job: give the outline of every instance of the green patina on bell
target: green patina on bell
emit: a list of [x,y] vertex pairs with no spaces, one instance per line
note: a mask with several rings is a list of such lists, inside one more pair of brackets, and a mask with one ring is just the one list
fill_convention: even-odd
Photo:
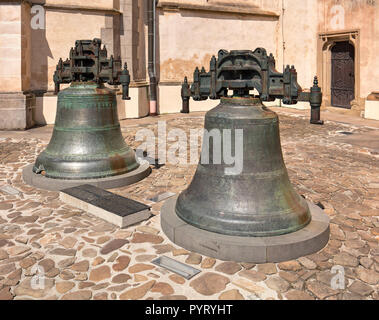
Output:
[[61,179],[86,179],[99,178],[121,174],[134,170],[140,165],[136,161],[134,151],[126,144],[122,135],[118,118],[116,96],[113,91],[93,82],[73,82],[69,87],[59,92],[55,124],[52,137],[46,149],[37,157],[33,170],[36,174],[44,170],[46,177]]
[[[195,68],[192,85],[185,77],[181,92],[183,103],[182,112],[189,112],[189,100],[192,96],[193,100],[221,99],[221,104],[206,113],[204,128],[209,132],[216,130],[220,132],[221,146],[225,145],[224,129],[230,130],[233,134],[230,143],[232,152],[241,147],[243,158],[242,171],[237,174],[225,174],[231,166],[223,161],[219,163],[204,163],[200,161],[192,181],[188,188],[179,195],[175,207],[176,215],[185,222],[200,229],[225,235],[247,237],[268,237],[291,233],[303,228],[311,222],[312,217],[307,202],[295,192],[290,182],[283,159],[279,133],[279,123],[277,114],[264,106],[261,101],[272,101],[280,98],[284,104],[294,104],[300,101],[309,101],[312,109],[311,123],[321,124],[319,117],[319,110],[322,100],[322,94],[315,77],[313,86],[309,92],[303,91],[297,81],[297,73],[294,66],[285,68],[282,73],[275,70],[275,60],[272,54],[268,55],[264,48],[258,48],[253,51],[247,50],[220,50],[217,57],[211,57],[209,72],[204,69]],[[203,143],[202,155],[209,154],[208,158],[212,160],[213,140],[204,134],[204,141],[209,138],[209,148]],[[242,147],[236,144],[235,136],[238,129],[243,131]],[[255,88],[259,94],[255,96],[250,93]],[[233,91],[233,96],[229,96],[227,91]]]
[[[129,100],[128,93],[130,78],[126,63],[122,69],[121,59],[107,58],[107,51],[105,47],[101,48],[101,39],[92,40],[78,40],[70,52],[70,58],[65,61],[60,60],[54,75],[55,90],[58,95],[57,110],[53,134],[48,146],[38,157],[33,168],[33,173],[43,173],[47,178],[62,179],[88,179],[103,178],[126,173],[139,168],[134,151],[125,142],[121,132],[117,109],[116,95],[114,91],[105,87],[103,83],[107,82],[110,85],[122,85],[122,99]],[[59,92],[60,83],[71,83],[70,87]]]
[[[242,147],[243,159],[242,171],[238,174],[225,174],[227,168],[232,166],[223,162],[219,164],[204,164],[200,161],[192,181],[188,188],[179,195],[176,205],[176,214],[184,221],[196,227],[209,231],[228,235],[241,236],[270,236],[279,235],[296,231],[307,225],[311,220],[311,215],[306,201],[296,193],[290,182],[283,159],[280,141],[278,117],[276,113],[263,106],[259,98],[230,98],[222,97],[219,105],[206,113],[204,127],[209,132],[214,129],[221,131],[221,147],[224,143],[222,132],[226,129],[243,129],[243,143]],[[231,143],[231,150],[236,150],[235,140],[232,136]],[[213,150],[213,139],[209,140],[209,150]],[[207,149],[202,152],[209,153]]]

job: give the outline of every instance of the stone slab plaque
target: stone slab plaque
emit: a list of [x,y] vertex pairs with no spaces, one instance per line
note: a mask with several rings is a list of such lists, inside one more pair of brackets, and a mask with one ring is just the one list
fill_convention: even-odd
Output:
[[73,206],[83,210],[117,226],[123,228],[147,219],[151,217],[150,206],[144,204],[121,196],[91,185],[86,184],[79,186],[65,189],[60,192],[60,199],[65,202]]

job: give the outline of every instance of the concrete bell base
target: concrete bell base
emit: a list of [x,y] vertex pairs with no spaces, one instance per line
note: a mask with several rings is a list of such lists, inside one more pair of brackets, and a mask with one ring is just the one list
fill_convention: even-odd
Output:
[[59,191],[68,188],[74,187],[85,184],[89,184],[104,189],[111,189],[126,186],[137,182],[148,176],[151,173],[150,162],[143,160],[138,168],[130,172],[120,175],[97,179],[68,180],[47,178],[39,174],[34,173],[32,170],[34,164],[29,165],[24,168],[22,174],[24,182],[29,185],[39,188],[54,191]]
[[312,219],[310,223],[302,229],[295,232],[283,235],[267,237],[241,237],[224,235],[211,232],[197,228],[185,222],[178,217],[175,212],[177,196],[166,201],[161,210],[161,226],[163,231],[172,242],[188,250],[226,261],[257,263],[278,262],[290,260],[317,252],[325,246],[329,239],[329,218],[319,207],[308,201],[307,202],[311,211]]

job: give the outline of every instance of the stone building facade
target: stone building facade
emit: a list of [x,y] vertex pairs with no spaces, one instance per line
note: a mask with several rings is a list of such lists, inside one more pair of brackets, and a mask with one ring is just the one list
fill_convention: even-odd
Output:
[[[209,68],[209,59],[221,49],[252,49],[264,47],[275,55],[277,70],[281,70],[283,65],[294,64],[298,72],[298,81],[304,89],[312,85],[313,76],[317,75],[324,94],[323,107],[333,110],[347,110],[355,115],[379,119],[379,14],[379,0],[158,0],[156,4],[155,27],[155,66],[158,83],[158,113],[177,113],[181,108],[180,85],[185,75],[191,80],[195,66]],[[118,98],[119,118],[133,118],[147,116],[149,112],[148,40],[147,11],[147,0],[0,0],[0,125],[0,129],[25,129],[37,124],[54,123],[57,97],[53,95],[53,74],[59,58],[66,58],[76,39],[101,38],[110,53],[121,57],[128,65],[132,78],[130,93],[132,100],[125,102]],[[208,100],[191,104],[192,111],[207,110],[218,102]],[[292,106],[298,108],[309,108],[305,103]]]

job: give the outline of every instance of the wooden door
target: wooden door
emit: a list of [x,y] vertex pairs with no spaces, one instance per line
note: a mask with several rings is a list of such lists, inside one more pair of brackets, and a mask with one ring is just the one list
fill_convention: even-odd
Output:
[[342,42],[338,42],[332,47],[331,54],[331,102],[332,106],[340,107],[345,108],[351,108],[350,102],[354,99],[355,95],[354,88],[355,83],[354,72],[354,46],[347,41]]

